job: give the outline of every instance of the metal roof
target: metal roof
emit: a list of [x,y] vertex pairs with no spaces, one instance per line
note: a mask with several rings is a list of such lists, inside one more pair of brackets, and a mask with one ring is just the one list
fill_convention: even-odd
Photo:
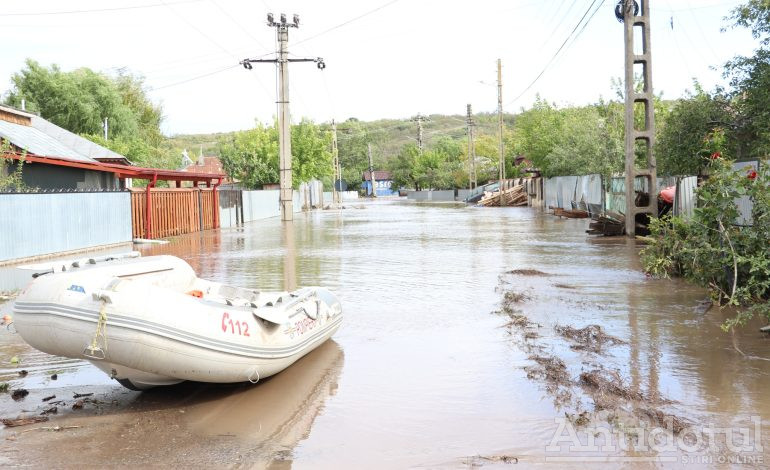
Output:
[[[25,158],[26,162],[39,163],[113,173],[119,178],[132,178],[154,180],[152,179],[171,181],[197,181],[210,182],[217,179],[220,184],[226,176],[221,173],[203,173],[140,167],[100,162],[93,160],[85,160],[77,161],[59,156],[45,156],[28,154]],[[0,158],[20,159],[21,155],[17,153],[0,154]]]
[[[83,156],[93,159],[115,159],[128,161],[124,156],[58,126],[38,116],[32,115],[31,121],[32,126],[55,139]],[[57,155],[55,154],[46,154],[49,155]]]
[[70,160],[86,162],[95,162],[95,160],[79,153],[46,133],[34,127],[16,124],[0,120],[0,137],[17,147],[38,155],[55,155]]

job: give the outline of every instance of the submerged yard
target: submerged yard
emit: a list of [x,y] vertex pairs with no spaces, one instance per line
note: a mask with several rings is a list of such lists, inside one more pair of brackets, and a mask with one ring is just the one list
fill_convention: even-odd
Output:
[[[267,290],[319,284],[335,291],[343,300],[344,325],[332,340],[279,375],[255,385],[217,386],[190,384],[142,393],[127,391],[87,363],[50,357],[33,351],[8,330],[0,333],[0,374],[11,390],[25,388],[31,393],[19,401],[0,394],[2,417],[36,416],[60,401],[47,422],[1,430],[0,464],[24,463],[35,466],[114,465],[236,465],[278,468],[385,468],[553,463],[575,468],[623,459],[632,466],[661,462],[676,466],[741,458],[758,467],[766,464],[761,445],[770,446],[770,397],[766,392],[770,362],[745,356],[763,357],[770,341],[752,326],[731,336],[718,328],[728,314],[714,308],[704,313],[696,308],[707,293],[679,281],[648,279],[640,270],[637,247],[628,239],[587,238],[585,220],[563,220],[526,208],[486,208],[379,201],[340,211],[320,211],[304,214],[285,230],[277,219],[177,238],[170,244],[147,249],[143,255],[167,253],[184,258],[203,278]],[[586,430],[626,431],[642,423],[673,430],[682,440],[672,447],[642,450],[612,445],[612,438],[597,439],[609,448],[569,450],[569,427],[587,438]],[[754,447],[739,451],[720,438],[710,450],[691,447],[710,430],[747,428]],[[74,394],[94,393],[73,410]]]

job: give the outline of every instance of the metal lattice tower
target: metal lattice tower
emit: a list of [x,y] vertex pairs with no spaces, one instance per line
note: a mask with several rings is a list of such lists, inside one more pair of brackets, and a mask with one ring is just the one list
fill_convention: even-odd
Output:
[[[654,100],[652,81],[652,68],[650,38],[650,11],[649,0],[641,0],[641,15],[638,6],[634,0],[621,0],[617,7],[622,7],[622,20],[624,24],[625,58],[625,127],[626,131],[625,150],[625,170],[626,204],[625,224],[627,236],[636,236],[636,215],[647,214],[651,217],[656,217],[658,212],[655,194],[657,189],[656,161],[653,152],[655,137]],[[642,176],[646,182],[645,186],[649,194],[648,203],[643,206],[636,206],[635,178]],[[635,122],[635,106],[640,103],[644,108],[644,124],[642,129],[637,129]],[[635,90],[635,66],[641,66],[643,86],[641,92]],[[637,54],[635,48],[635,28],[640,28],[642,44],[641,54]],[[637,166],[636,159],[637,142],[643,145],[641,168]]]
[[429,122],[430,120],[429,118],[418,113],[416,116],[411,119],[411,121],[416,122],[418,127],[417,128],[417,135],[418,149],[420,154],[422,154],[424,141],[423,138],[423,122]]

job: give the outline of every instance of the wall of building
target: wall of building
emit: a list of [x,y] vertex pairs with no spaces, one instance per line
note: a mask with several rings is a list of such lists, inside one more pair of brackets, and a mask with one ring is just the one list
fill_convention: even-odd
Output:
[[83,192],[85,193],[41,194],[0,194],[0,214],[3,214],[3,222],[0,226],[0,262],[13,259],[24,258],[128,242],[132,241],[131,230],[131,207],[130,194],[126,192]]
[[69,189],[73,190],[108,189],[119,189],[119,180],[111,173],[35,163],[28,162],[23,165],[22,178],[25,185],[31,188],[48,189]]

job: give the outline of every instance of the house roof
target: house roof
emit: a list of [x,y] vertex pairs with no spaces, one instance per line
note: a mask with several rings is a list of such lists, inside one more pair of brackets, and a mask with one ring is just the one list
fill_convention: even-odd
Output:
[[130,164],[129,160],[124,156],[60,127],[38,116],[33,116],[31,119],[31,126],[47,134],[80,154],[95,160],[99,160],[104,159],[114,161],[122,161],[126,164]]
[[[392,175],[390,171],[379,171],[375,170],[374,172],[375,180],[377,181],[390,180],[392,179]],[[363,173],[363,181],[370,181],[371,179],[369,170]]]
[[220,174],[224,173],[223,166],[221,161],[218,157],[214,156],[204,156],[202,163],[200,159],[197,162],[185,167],[183,171],[189,172],[206,173]]
[[17,147],[38,155],[55,155],[75,161],[88,162],[96,162],[91,158],[83,155],[63,144],[54,138],[34,127],[22,125],[0,120],[0,137]]
[[[46,156],[27,154],[24,158],[25,162],[39,163],[113,173],[119,178],[153,179],[171,181],[210,181],[217,180],[221,182],[224,178],[225,174],[218,174],[149,168],[91,161],[81,161],[55,156]],[[17,153],[0,154],[0,157],[19,160],[23,157]]]
[[24,125],[0,119],[0,123],[7,135],[0,135],[16,146],[38,155],[54,155],[81,161],[87,161],[104,160],[126,164],[130,164],[129,160],[124,156],[58,126],[36,115],[10,107],[0,105],[0,110],[5,114],[15,115],[25,118],[29,125]]

